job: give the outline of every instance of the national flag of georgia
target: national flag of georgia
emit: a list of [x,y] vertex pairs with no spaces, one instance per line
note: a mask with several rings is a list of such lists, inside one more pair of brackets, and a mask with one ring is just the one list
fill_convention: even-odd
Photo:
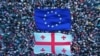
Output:
[[71,55],[71,48],[70,48],[72,40],[72,36],[70,35],[68,35],[60,33],[34,33],[35,39],[34,53],[36,54],[41,53],[47,53],[60,54],[58,53],[64,54]]

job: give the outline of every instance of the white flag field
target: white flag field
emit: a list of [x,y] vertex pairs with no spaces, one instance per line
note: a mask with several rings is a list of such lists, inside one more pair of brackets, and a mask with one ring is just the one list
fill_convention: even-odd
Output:
[[36,54],[43,53],[47,53],[60,54],[64,54],[71,55],[71,45],[72,39],[72,35],[68,34],[70,35],[59,33],[34,33],[35,40],[34,53]]

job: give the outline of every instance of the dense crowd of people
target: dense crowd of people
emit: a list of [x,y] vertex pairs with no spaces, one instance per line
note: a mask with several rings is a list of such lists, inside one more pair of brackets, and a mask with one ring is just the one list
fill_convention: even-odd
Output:
[[[47,7],[54,8],[69,8],[71,11],[72,18],[71,16],[72,22],[72,30],[71,30],[68,32],[67,33],[72,34],[73,38],[74,37],[71,48],[72,52],[72,56],[100,56],[100,49],[97,48],[98,45],[94,39],[98,34],[100,37],[100,32],[99,28],[97,28],[95,24],[98,17],[99,19],[100,15],[100,10],[95,8],[96,5],[100,3],[100,1],[98,0],[0,0],[0,56],[34,56],[34,51],[33,53],[34,41],[34,32],[39,32],[39,30],[36,30],[34,19],[34,8],[45,8],[43,7],[49,8]],[[36,54],[35,56],[54,56],[53,54]],[[67,56],[68,55],[60,54],[58,55],[55,56]],[[66,34],[66,32],[62,32],[64,33]]]

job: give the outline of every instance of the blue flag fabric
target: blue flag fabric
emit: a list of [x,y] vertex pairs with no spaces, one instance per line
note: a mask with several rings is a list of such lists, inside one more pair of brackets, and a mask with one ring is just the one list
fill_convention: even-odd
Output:
[[59,31],[64,30],[70,30],[71,28],[71,17],[70,10],[68,9],[64,9],[58,8],[56,9],[35,9],[35,15],[34,15],[36,26],[38,30],[47,31],[58,31],[61,30]]

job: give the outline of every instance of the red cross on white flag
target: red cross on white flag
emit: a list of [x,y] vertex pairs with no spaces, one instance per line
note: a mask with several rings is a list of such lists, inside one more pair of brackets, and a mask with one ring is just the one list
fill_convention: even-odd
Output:
[[38,54],[39,53],[52,53],[57,54],[61,53],[64,54],[71,55],[71,51],[70,47],[72,39],[72,36],[70,35],[68,35],[60,33],[34,33],[36,43],[35,41],[34,52],[34,53]]

